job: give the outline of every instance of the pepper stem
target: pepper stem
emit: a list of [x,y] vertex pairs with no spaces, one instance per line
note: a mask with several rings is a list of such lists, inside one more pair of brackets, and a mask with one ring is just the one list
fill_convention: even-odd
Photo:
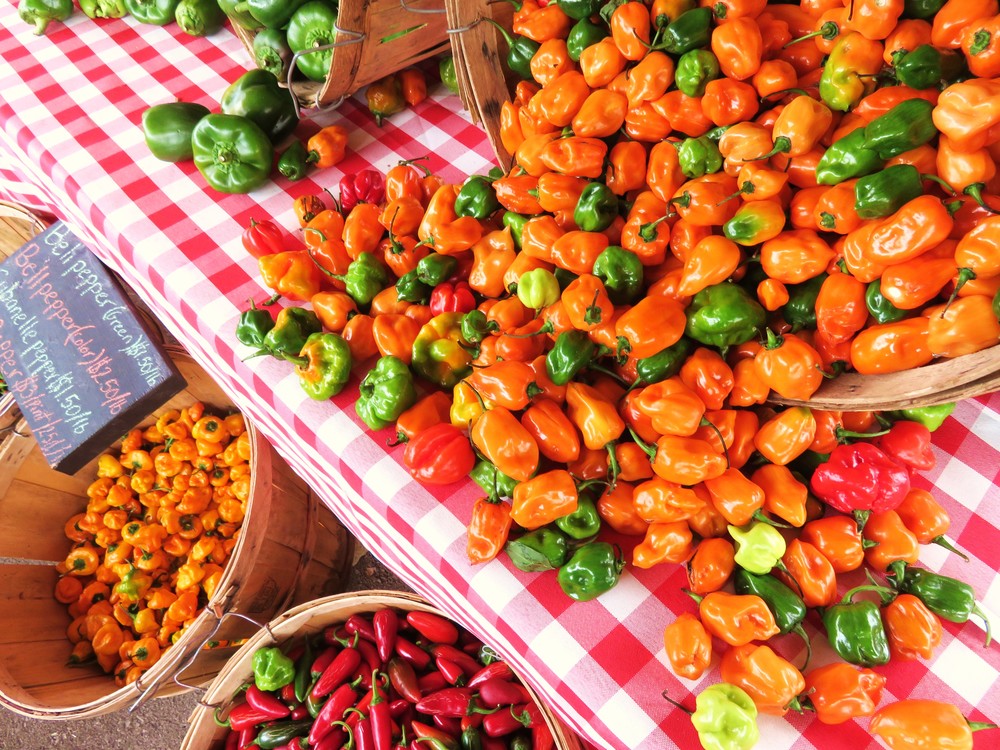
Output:
[[621,470],[619,462],[617,458],[615,450],[616,444],[612,441],[605,446],[608,453],[610,478],[610,482],[607,487],[613,491],[617,485],[617,478]]
[[766,331],[766,339],[764,343],[765,350],[773,350],[779,348],[784,344],[784,339],[782,336],[775,334],[769,327]]
[[896,596],[896,592],[892,588],[874,584],[864,584],[851,589],[845,593],[841,601],[842,604],[852,603],[855,595],[862,592],[873,592],[879,595],[883,604],[888,604]]
[[638,436],[633,428],[629,425],[628,429],[634,441],[651,459],[655,459],[656,449],[645,442]]
[[970,561],[968,556],[961,551],[949,540],[943,535],[939,535],[931,540],[931,543],[938,545],[962,558],[967,563]]
[[972,613],[977,615],[983,620],[986,633],[986,638],[984,644],[984,648],[988,648],[992,639],[991,622],[977,601],[972,609]]
[[971,721],[966,719],[968,725],[971,731],[974,732],[986,729],[993,729],[998,727],[998,725],[994,723],[988,722],[981,722]]
[[719,439],[723,449],[723,453],[726,460],[727,469],[732,468],[725,440],[720,430],[715,424],[705,417],[701,417],[700,426],[706,426],[712,429]]
[[[796,625],[788,632],[793,633],[801,638],[805,644],[806,648],[806,657],[804,663],[799,669],[804,672],[810,663],[812,654],[811,639],[801,624],[801,623]],[[795,709],[797,710],[801,709],[801,705]]]
[[[641,225],[638,233],[643,242],[650,242],[654,240],[655,236],[656,227],[668,218],[666,214],[665,216],[652,222]],[[688,200],[688,204],[682,204],[686,207],[690,202],[690,197]]]
[[667,694],[665,689],[661,694],[663,698],[673,705],[675,707],[683,711],[689,715],[693,714],[693,711],[672,698]]
[[846,444],[849,439],[866,439],[886,435],[891,429],[886,429],[876,432],[865,433],[847,430],[842,427],[837,427],[835,433],[837,438],[838,444]]
[[863,531],[871,512],[870,510],[855,510],[851,513],[855,519],[859,533]]
[[700,604],[704,597],[686,588],[681,587],[681,591],[686,594],[693,599],[695,603]]
[[965,267],[960,268],[956,279],[954,289],[941,313],[941,318],[943,319],[951,305],[957,297],[960,291],[968,281],[977,279],[977,274],[970,268]]
[[969,185],[963,190],[963,194],[967,195],[973,198],[980,207],[993,214],[1000,214],[1000,210],[995,209],[986,204],[981,191],[985,188],[985,184],[981,182]]
[[762,155],[745,161],[759,161],[768,159],[781,153],[787,153],[791,147],[791,141],[788,137],[780,136],[774,140],[772,151]]
[[926,180],[935,182],[942,186],[949,194],[953,196],[957,194],[954,188],[947,182],[938,176],[930,174],[922,173],[920,176],[922,180]]
[[775,520],[765,515],[761,509],[757,509],[751,516],[752,519],[765,524],[778,528],[795,528],[792,526]]
[[820,29],[797,38],[790,41],[783,46],[783,50],[793,45],[806,40],[817,37],[821,37],[827,41],[831,41],[839,35],[839,25],[831,20],[821,25]]

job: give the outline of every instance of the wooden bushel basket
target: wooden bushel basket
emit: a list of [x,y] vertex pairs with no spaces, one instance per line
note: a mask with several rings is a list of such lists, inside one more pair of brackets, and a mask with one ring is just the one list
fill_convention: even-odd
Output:
[[[392,73],[449,50],[446,15],[440,0],[341,0],[330,69],[324,82],[292,80],[296,70],[293,62],[287,84],[303,108],[322,108],[336,107],[342,100],[366,86]],[[256,34],[233,22],[231,26],[253,59],[253,41]]]
[[[49,469],[22,419],[0,444],[0,555],[16,562],[0,565],[0,704],[18,713],[40,719],[76,719],[104,714],[155,696],[170,696],[208,682],[225,664],[236,648],[202,648],[207,640],[241,640],[257,630],[256,622],[264,622],[290,605],[341,590],[352,558],[353,539],[249,422],[247,426],[252,445],[250,498],[238,543],[228,561],[214,597],[181,638],[136,682],[117,689],[113,677],[95,667],[66,667],[72,646],[65,633],[71,620],[65,606],[52,597],[57,575],[54,564],[65,557],[71,545],[62,532],[66,519],[86,507],[86,488],[96,476],[96,459],[71,477]],[[214,413],[232,412],[230,401],[205,372],[185,353],[166,347],[189,386],[155,413],[202,401]]]
[[[344,622],[351,614],[372,612],[385,607],[391,607],[404,611],[422,611],[447,616],[417,596],[401,592],[375,590],[330,596],[294,608],[282,614],[259,631],[244,644],[215,679],[189,718],[190,725],[180,750],[221,750],[228,728],[218,726],[214,718],[216,707],[226,714],[232,698],[240,686],[253,679],[252,656],[257,649],[286,643],[321,632],[326,627]],[[566,727],[538,698],[534,691],[526,685],[529,692],[538,704],[555,740],[555,747],[561,750],[583,750],[578,736]]]

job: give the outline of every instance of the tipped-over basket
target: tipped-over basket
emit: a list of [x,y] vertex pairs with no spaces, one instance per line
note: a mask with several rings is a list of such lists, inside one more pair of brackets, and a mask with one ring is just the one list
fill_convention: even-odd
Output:
[[[253,679],[252,656],[260,648],[283,645],[291,641],[322,632],[328,626],[345,622],[352,614],[369,613],[388,607],[403,611],[418,611],[434,613],[443,617],[447,616],[417,596],[401,592],[372,590],[331,596],[298,606],[286,612],[261,629],[241,647],[214,681],[190,717],[190,726],[180,750],[221,750],[228,729],[217,724],[214,717],[216,708],[225,709],[241,686]],[[538,704],[559,750],[583,750],[579,738],[571,731],[540,702],[529,686],[529,692]]]
[[[52,596],[57,577],[55,562],[65,559],[71,544],[62,531],[66,520],[87,506],[86,488],[96,476],[96,459],[71,477],[50,469],[21,419],[0,445],[0,557],[14,560],[0,565],[0,705],[21,714],[42,719],[74,719],[104,714],[158,695],[174,695],[189,688],[171,680],[200,685],[208,682],[224,665],[236,648],[202,648],[206,640],[233,641],[248,636],[257,628],[231,612],[263,622],[292,604],[341,590],[352,558],[352,538],[251,424],[246,425],[251,441],[251,488],[241,533],[213,597],[185,634],[136,682],[117,688],[113,677],[96,667],[67,667],[72,647],[66,632],[71,620],[66,607]],[[166,348],[189,386],[161,408],[157,414],[201,401],[212,414],[232,413],[231,402],[208,375],[186,353]]]

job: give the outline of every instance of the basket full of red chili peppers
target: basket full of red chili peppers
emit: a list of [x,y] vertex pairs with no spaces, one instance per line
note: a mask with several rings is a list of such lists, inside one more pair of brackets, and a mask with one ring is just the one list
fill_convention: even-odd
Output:
[[370,591],[326,597],[290,610],[251,637],[218,676],[194,714],[182,750],[241,750],[252,747],[267,750],[324,750],[328,748],[370,750],[505,748],[578,750],[580,742],[538,700],[491,648],[414,595],[388,591]]

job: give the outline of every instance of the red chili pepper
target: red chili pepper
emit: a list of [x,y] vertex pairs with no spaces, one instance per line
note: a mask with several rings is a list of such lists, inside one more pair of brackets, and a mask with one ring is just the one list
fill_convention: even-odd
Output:
[[[354,740],[353,750],[376,750],[376,748],[370,715],[369,717],[360,718],[352,731]],[[351,747],[349,744],[344,747]]]
[[381,173],[371,169],[365,169],[353,175],[345,175],[339,182],[341,212],[346,216],[358,202],[370,203],[378,205],[384,202],[386,196],[385,191],[385,182]]
[[436,316],[444,312],[453,312],[468,313],[476,307],[476,301],[472,291],[468,284],[462,280],[453,284],[446,282],[437,285],[430,294],[429,304],[432,315]]
[[880,436],[874,440],[874,444],[891,458],[909,468],[920,471],[927,471],[934,468],[936,461],[931,445],[931,431],[924,425],[915,421],[902,420],[895,423],[886,434]]
[[295,688],[294,683],[290,683],[281,688],[280,695],[281,700],[290,707],[296,701],[295,694]]
[[531,698],[527,694],[525,689],[520,684],[498,678],[492,678],[484,682],[478,687],[479,699],[484,706],[497,708],[501,706],[529,702]]
[[459,746],[454,737],[435,727],[415,720],[409,723],[415,737],[410,746],[420,750],[426,750],[429,746],[433,750],[458,750]]
[[331,646],[338,645],[342,647],[350,646],[354,646],[359,637],[347,631],[346,627],[342,626],[335,627],[329,627],[323,630],[323,636],[324,642]]
[[389,660],[387,667],[387,672],[390,682],[397,693],[411,703],[417,703],[422,697],[422,693],[418,684],[416,673],[412,665],[400,657],[394,657]]
[[394,700],[389,703],[389,713],[394,721],[398,721],[408,710],[412,708],[413,703],[404,697],[401,697]]
[[495,661],[490,664],[483,667],[469,679],[468,686],[474,688],[487,681],[496,678],[507,680],[513,679],[513,672],[505,661]]
[[309,745],[314,746],[336,728],[333,722],[342,720],[347,709],[355,705],[358,699],[358,695],[351,685],[345,683],[340,686],[323,705],[310,730],[308,737]]
[[308,707],[304,704],[300,704],[291,711],[289,718],[292,720],[297,720],[304,719],[309,716]]
[[242,750],[253,745],[257,737],[258,731],[256,726],[249,726],[241,730],[239,734],[238,747]]
[[318,700],[330,694],[350,676],[360,666],[362,659],[360,651],[349,647],[340,651],[311,687],[310,695],[314,700]]
[[[390,750],[392,742],[392,721],[389,711],[389,705],[384,696],[379,685],[378,673],[372,673],[372,680],[371,699],[369,707],[369,715],[375,750]],[[378,611],[376,615],[384,611],[393,611],[385,609]]]
[[423,695],[427,695],[437,691],[447,686],[448,684],[443,674],[438,671],[434,671],[419,677],[417,685]]
[[374,628],[370,620],[359,614],[354,614],[349,617],[345,623],[345,627],[349,633],[356,634],[360,637],[372,643],[376,642]]
[[475,693],[472,689],[464,687],[447,687],[425,696],[416,705],[417,711],[430,715],[436,714],[458,718],[474,713],[488,713],[475,704]]
[[544,720],[537,723],[533,723],[531,729],[533,750],[555,750],[555,740],[548,725]]
[[908,470],[896,462],[871,443],[861,442],[849,445],[840,445],[832,451],[827,462],[819,466],[812,475],[811,484],[813,492],[828,505],[844,513],[860,512],[861,517],[867,517],[867,511],[880,512],[892,510],[902,502],[910,488],[910,479]]
[[484,717],[483,728],[487,735],[494,737],[504,736],[520,729],[530,727],[533,717],[527,712],[528,704],[512,706],[506,710],[499,710]]
[[382,662],[379,657],[376,646],[373,642],[361,640],[355,646],[361,654],[364,663],[367,667],[367,674],[376,669],[380,668]]
[[[412,664],[415,669],[420,671],[426,668],[431,662],[431,655],[410,641],[401,637],[397,637],[395,645],[395,653]],[[426,688],[420,688],[426,693]]]
[[373,616],[373,627],[375,632],[377,651],[381,662],[389,661],[393,653],[395,639],[398,633],[399,619],[396,611],[390,608],[384,608],[375,612]]
[[311,667],[311,673],[313,680],[320,676],[332,662],[339,650],[331,646],[318,654]]
[[242,242],[244,247],[252,256],[256,258],[281,252],[290,249],[287,245],[287,235],[278,225],[268,219],[259,222],[252,218],[250,224],[244,231],[242,235]]
[[458,736],[461,732],[461,723],[459,719],[454,717],[447,717],[439,715],[433,715],[432,720],[435,726],[453,736]]
[[468,678],[478,673],[482,665],[467,653],[448,644],[434,644],[429,649],[431,654],[436,657],[441,656],[457,664],[465,673]]
[[[246,702],[239,704],[230,711],[229,716],[230,727],[232,731],[241,732],[248,727],[252,728],[264,722],[288,716],[290,712],[288,708],[270,696],[266,696],[281,708],[277,711],[273,704],[263,701],[255,700],[253,704],[248,697]],[[265,695],[255,685],[251,685],[247,692],[253,688],[258,696]]]
[[[352,729],[356,726],[361,719],[366,717],[367,713],[372,697],[372,693],[369,686],[359,702],[353,708],[345,722]],[[367,678],[370,683],[372,674],[368,673]]]
[[337,726],[335,730],[326,735],[315,747],[309,744],[309,750],[341,750],[347,737],[346,733]]
[[425,638],[429,641],[436,643],[455,644],[459,637],[459,629],[447,619],[433,613],[413,610],[407,613],[406,618],[407,622]]
[[437,668],[449,684],[459,686],[465,685],[465,675],[462,669],[454,662],[446,658],[438,656],[435,660],[435,664]]
[[463,431],[449,422],[444,422],[432,426],[420,432],[406,444],[403,461],[410,474],[422,484],[450,484],[466,478],[475,465],[476,457],[468,437]]
[[231,731],[227,735],[224,750],[239,750],[239,733]]

